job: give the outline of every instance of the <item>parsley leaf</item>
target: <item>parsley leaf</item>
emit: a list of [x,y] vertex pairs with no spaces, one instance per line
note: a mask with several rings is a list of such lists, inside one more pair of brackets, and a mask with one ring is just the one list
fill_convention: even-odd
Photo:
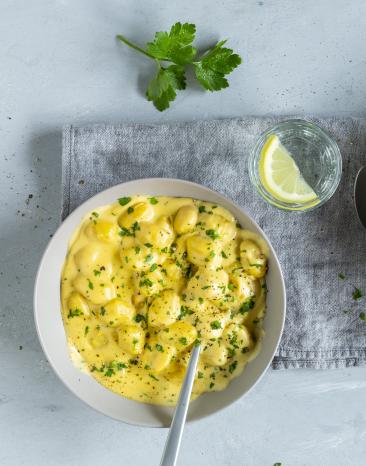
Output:
[[353,300],[357,300],[363,297],[363,295],[362,291],[358,288],[355,287],[353,292],[352,295]]
[[171,65],[166,68],[159,66],[158,73],[154,79],[149,84],[146,94],[148,101],[152,101],[155,107],[160,111],[162,111],[170,107],[170,102],[175,101],[176,95],[176,90],[183,90],[186,86],[185,76],[183,67],[176,65]]
[[69,310],[69,314],[66,316],[69,318],[71,318],[83,315],[83,312],[82,311],[78,309],[73,309],[75,310]]
[[[195,76],[203,87],[211,91],[221,90],[229,85],[225,76],[232,72],[241,62],[241,58],[229,48],[223,47],[226,41],[220,41],[197,60],[197,50],[192,44],[195,38],[196,28],[195,24],[177,22],[171,28],[169,32],[161,31],[156,33],[153,41],[148,43],[146,50],[134,44],[122,35],[117,35],[118,40],[156,62],[158,67],[157,75],[149,84],[146,94],[148,100],[153,102],[154,106],[160,111],[167,109],[176,97],[176,91],[185,89],[186,85],[185,76],[185,68],[191,64],[195,69]],[[170,62],[169,67],[162,66],[161,62]]]
[[366,314],[365,312],[361,312],[359,315],[359,317],[361,320],[366,321]]
[[214,329],[220,329],[221,327],[221,322],[217,320],[213,321],[210,324],[211,328]]
[[208,52],[202,57],[200,61],[195,63],[195,70],[196,78],[204,88],[212,92],[220,90],[229,86],[228,82],[225,76],[233,71],[237,66],[241,64],[241,60],[240,56],[234,53],[232,49],[223,47],[227,40],[219,42]]
[[196,49],[191,45],[195,37],[196,28],[194,24],[184,23],[184,24],[178,22],[171,27],[170,32],[157,32],[155,35],[154,41],[147,44],[147,53],[158,59],[166,61],[172,61],[175,63],[182,65],[190,63],[196,55]]
[[127,204],[131,201],[131,197],[121,197],[123,198],[119,198],[118,201],[121,206],[123,206]]

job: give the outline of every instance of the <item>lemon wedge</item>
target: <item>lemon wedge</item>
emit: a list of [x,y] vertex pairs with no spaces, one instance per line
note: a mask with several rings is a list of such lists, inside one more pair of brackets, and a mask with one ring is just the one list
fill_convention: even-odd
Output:
[[270,135],[266,141],[263,147],[259,164],[259,173],[262,184],[268,192],[278,200],[288,203],[295,203],[304,204],[314,201],[313,205],[319,202],[319,198],[302,176],[298,167],[291,155],[281,143],[277,135]]

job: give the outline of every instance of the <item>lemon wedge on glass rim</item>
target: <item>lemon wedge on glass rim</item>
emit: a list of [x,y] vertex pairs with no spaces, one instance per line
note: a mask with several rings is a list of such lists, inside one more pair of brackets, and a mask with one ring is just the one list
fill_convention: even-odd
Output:
[[286,203],[307,204],[315,205],[319,202],[319,198],[303,177],[297,165],[291,155],[281,143],[277,135],[270,135],[267,139],[262,149],[259,164],[259,173],[261,181],[265,189],[276,199]]

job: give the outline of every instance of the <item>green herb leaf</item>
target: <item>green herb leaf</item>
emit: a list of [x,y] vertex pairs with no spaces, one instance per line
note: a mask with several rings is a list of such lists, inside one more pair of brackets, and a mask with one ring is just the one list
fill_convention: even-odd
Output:
[[131,205],[129,208],[128,206],[127,213],[130,214],[134,212],[134,209]]
[[240,56],[234,53],[232,49],[222,47],[226,42],[226,40],[217,43],[213,49],[212,49],[202,57],[200,61],[195,63],[195,70],[196,78],[204,88],[210,91],[217,91],[229,86],[228,82],[225,76],[233,71],[238,66],[241,64],[241,60]]
[[365,312],[361,312],[359,315],[359,317],[361,320],[366,321],[366,314]]
[[204,374],[202,372],[198,371],[197,376],[198,379],[202,379],[204,376]]
[[181,337],[179,340],[179,341],[181,344],[186,346],[188,343],[187,338],[185,337]]
[[343,273],[339,273],[338,277],[343,280],[345,279],[345,275]]
[[73,309],[75,310],[69,310],[69,312],[67,316],[69,318],[77,317],[78,316],[82,316],[83,314],[83,312],[82,311],[78,309]]
[[131,201],[131,197],[121,197],[123,198],[119,198],[118,201],[121,206],[125,206],[127,204]]
[[158,343],[155,345],[155,346],[157,350],[157,351],[162,352],[164,352],[164,349],[162,345]]
[[250,311],[250,310],[254,308],[255,304],[255,300],[254,302],[253,298],[250,298],[240,306],[239,311],[240,314],[243,314]]
[[150,204],[155,205],[159,202],[158,201],[155,197],[153,197],[149,198],[149,200]]
[[229,367],[229,372],[232,374],[236,369],[238,362],[236,361],[232,361],[234,362],[230,364]]
[[363,296],[363,295],[362,291],[358,288],[355,287],[353,292],[352,295],[353,300],[358,300],[362,298]]
[[176,99],[176,90],[181,90],[185,89],[186,85],[184,70],[184,68],[178,65],[171,65],[167,68],[159,67],[158,72],[154,79],[149,84],[146,94],[148,101],[152,101],[154,105],[159,111],[163,111],[170,107],[170,103]]
[[212,229],[208,229],[207,231],[206,229],[206,235],[210,237],[210,238],[214,240],[219,238],[219,235],[217,231]]
[[136,314],[135,319],[134,317],[135,322],[140,323],[138,322],[145,321],[146,321],[146,319],[144,315],[140,314]]
[[220,329],[221,327],[221,322],[217,320],[213,321],[210,324],[211,328],[214,329]]
[[156,32],[154,41],[147,44],[147,53],[158,59],[166,61],[172,61],[177,64],[183,65],[191,62],[196,54],[196,49],[191,45],[195,37],[196,28],[194,24],[176,22],[171,28],[170,32]]

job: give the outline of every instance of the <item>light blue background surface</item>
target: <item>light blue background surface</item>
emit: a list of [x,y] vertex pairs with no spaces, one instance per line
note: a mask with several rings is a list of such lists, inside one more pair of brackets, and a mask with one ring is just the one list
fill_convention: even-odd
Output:
[[[32,298],[34,277],[41,254],[59,222],[61,157],[61,127],[66,123],[116,122],[129,121],[152,122],[269,114],[365,115],[366,105],[366,3],[362,0],[223,0],[219,2],[204,0],[168,1],[32,0],[0,0],[0,161],[1,165],[0,208],[1,269],[0,274],[0,465],[135,465],[158,464],[167,431],[131,427],[106,418],[84,405],[61,384],[46,361],[38,343],[33,321]],[[186,428],[179,465],[221,465],[272,466],[276,461],[285,466],[356,466],[366,464],[366,419],[365,414],[366,368],[330,371],[305,371],[269,372],[255,391],[225,411]],[[229,44],[243,56],[244,64],[230,77],[230,89],[209,96],[194,87],[182,93],[169,111],[159,114],[141,94],[153,66],[148,60],[117,43],[113,36],[120,32],[143,44],[157,30],[167,28],[177,20],[197,23],[200,44],[205,45],[219,38],[230,37]]]

